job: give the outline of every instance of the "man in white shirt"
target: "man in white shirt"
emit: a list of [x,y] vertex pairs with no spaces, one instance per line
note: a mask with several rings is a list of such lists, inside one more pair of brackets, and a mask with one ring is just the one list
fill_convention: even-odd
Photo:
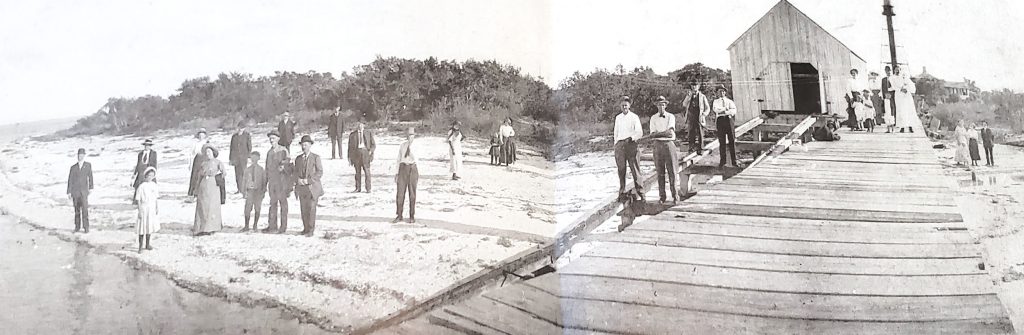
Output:
[[723,86],[716,89],[718,96],[712,103],[712,110],[715,114],[716,118],[716,131],[720,149],[719,153],[720,157],[719,169],[726,165],[726,151],[729,151],[734,167],[739,167],[736,157],[735,144],[734,119],[737,109],[735,103],[727,97],[727,89]]
[[415,136],[414,128],[407,129],[407,140],[401,144],[398,152],[397,165],[397,173],[395,179],[397,185],[397,189],[396,206],[397,204],[396,217],[391,223],[397,223],[403,221],[403,210],[406,193],[408,193],[409,199],[409,216],[408,223],[415,223],[415,213],[416,193],[418,178],[418,171],[416,163],[415,149],[413,146],[413,140]]
[[626,190],[625,185],[626,169],[627,163],[631,170],[635,187],[639,194],[643,195],[642,187],[639,176],[637,141],[643,137],[643,132],[641,122],[638,116],[630,111],[631,99],[627,96],[623,96],[620,106],[622,112],[615,117],[613,136],[614,140],[614,150],[619,182],[620,186],[619,193],[624,193]]
[[674,204],[678,201],[676,183],[676,167],[678,166],[677,149],[674,143],[675,139],[675,116],[666,111],[668,100],[663,96],[658,96],[656,103],[659,112],[652,116],[649,121],[650,137],[654,142],[654,154],[655,166],[658,178],[659,196],[659,201],[663,204],[666,200],[665,184],[666,174],[668,175],[669,183],[671,188],[672,202]]

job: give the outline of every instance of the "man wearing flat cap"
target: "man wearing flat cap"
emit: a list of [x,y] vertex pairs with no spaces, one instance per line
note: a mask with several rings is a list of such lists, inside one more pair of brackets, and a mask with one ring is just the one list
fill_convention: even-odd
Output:
[[74,206],[75,217],[74,221],[75,225],[74,233],[84,228],[84,233],[89,233],[88,196],[94,185],[91,163],[85,161],[86,151],[83,147],[77,150],[77,162],[70,167],[68,180],[67,193]]
[[283,233],[287,230],[288,210],[288,198],[293,189],[294,183],[292,175],[293,171],[289,151],[280,143],[280,135],[276,130],[268,133],[268,139],[272,148],[268,151],[265,164],[265,170],[267,175],[268,187],[268,192],[270,199],[270,204],[268,216],[269,226],[262,231],[265,233]]
[[628,96],[623,96],[620,103],[621,113],[615,116],[613,135],[614,141],[614,152],[619,182],[619,194],[626,193],[625,182],[627,164],[630,169],[633,177],[634,187],[642,195],[642,185],[640,180],[638,162],[638,146],[637,141],[643,137],[643,131],[640,119],[637,115],[630,110],[631,101]]
[[323,169],[320,157],[317,154],[310,152],[313,142],[309,135],[304,135],[300,141],[302,153],[295,158],[294,171],[295,169],[295,191],[300,203],[300,209],[303,226],[302,234],[306,236],[312,236],[314,232],[315,227],[317,204],[318,200],[324,193],[321,183],[321,178],[323,174]]
[[666,197],[665,184],[667,175],[671,189],[672,203],[674,204],[678,199],[676,192],[676,169],[678,165],[677,150],[675,143],[675,116],[666,111],[668,100],[662,96],[658,96],[656,103],[658,112],[650,118],[649,122],[650,136],[653,140],[654,144],[654,157],[659,189],[659,198],[661,203],[666,203]]
[[154,142],[150,139],[146,139],[143,143],[143,150],[138,153],[137,158],[137,162],[133,174],[133,184],[134,191],[132,199],[133,199],[133,204],[137,204],[136,195],[137,195],[139,186],[143,183],[145,176],[145,171],[150,167],[157,168],[157,153],[152,148]]

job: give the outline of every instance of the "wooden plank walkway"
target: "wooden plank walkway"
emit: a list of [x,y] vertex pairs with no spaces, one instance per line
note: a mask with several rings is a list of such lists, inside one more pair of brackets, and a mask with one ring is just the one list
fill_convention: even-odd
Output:
[[[844,133],[842,141],[808,143],[809,152],[791,152],[769,159],[656,216],[628,227],[624,232],[595,236],[597,247],[555,272],[488,291],[458,304],[440,308],[426,316],[431,334],[441,327],[453,333],[484,334],[698,334],[788,333],[815,334],[1012,334],[1013,327],[989,277],[982,266],[981,249],[966,229],[951,192],[956,183],[945,176],[931,150],[931,142],[921,134]],[[402,325],[407,328],[426,324],[421,319]]]

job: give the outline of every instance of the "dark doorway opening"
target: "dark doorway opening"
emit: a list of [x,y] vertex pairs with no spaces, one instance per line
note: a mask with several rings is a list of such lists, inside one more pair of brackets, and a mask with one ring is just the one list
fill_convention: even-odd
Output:
[[822,111],[819,72],[814,66],[808,63],[791,63],[792,84],[795,112],[797,114],[820,114]]

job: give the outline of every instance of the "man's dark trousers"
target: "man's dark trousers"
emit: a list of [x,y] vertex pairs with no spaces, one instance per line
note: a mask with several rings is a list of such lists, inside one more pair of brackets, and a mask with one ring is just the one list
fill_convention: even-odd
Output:
[[409,200],[409,218],[414,219],[415,215],[416,192],[418,180],[418,170],[416,164],[400,164],[399,171],[396,178],[397,186],[397,193],[396,200],[397,208],[396,213],[399,218],[403,217],[404,202],[406,194],[408,192]]
[[89,229],[88,198],[88,195],[73,195],[72,198],[75,214],[75,230],[77,231],[83,228],[87,232]]
[[735,135],[732,117],[725,115],[723,116],[718,116],[716,120],[717,136],[719,144],[720,165],[726,165],[726,152],[728,149],[734,165],[737,165],[735,147]]
[[302,188],[297,188],[296,192],[299,198],[301,216],[303,224],[303,232],[308,233],[313,233],[315,228],[316,213],[318,198],[314,197],[307,186]]
[[626,167],[628,166],[632,172],[635,188],[639,194],[643,194],[638,170],[639,170],[637,158],[637,143],[630,139],[617,141],[614,147],[615,157],[620,188],[618,193],[622,193],[625,189]]
[[655,146],[654,157],[659,186],[659,198],[662,202],[666,200],[665,183],[666,175],[668,176],[669,184],[671,188],[671,194],[673,201],[678,200],[677,195],[675,168],[677,164],[677,149],[672,141],[655,141]]
[[365,149],[359,149],[356,152],[357,157],[354,158],[355,164],[354,163],[355,173],[355,182],[356,190],[362,190],[363,175],[365,172],[365,177],[366,191],[372,191],[371,186],[370,157],[369,150]]

